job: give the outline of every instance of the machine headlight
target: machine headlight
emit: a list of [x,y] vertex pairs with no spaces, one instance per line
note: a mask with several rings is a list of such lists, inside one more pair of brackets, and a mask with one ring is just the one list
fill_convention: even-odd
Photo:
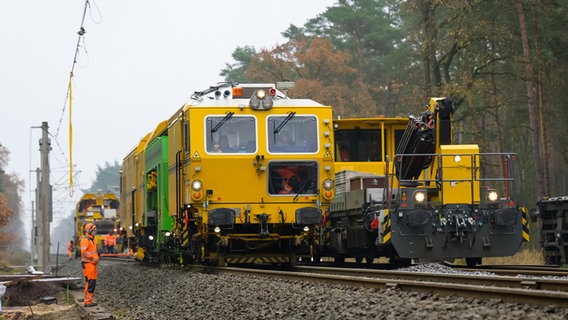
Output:
[[200,191],[202,187],[202,182],[199,180],[194,180],[192,183],[192,189],[195,191]]
[[414,201],[417,203],[421,203],[425,202],[426,198],[426,192],[423,190],[418,190],[414,192]]
[[461,157],[460,155],[456,155],[454,156],[454,160],[456,163],[460,163],[461,161]]
[[272,97],[268,96],[267,97],[267,93],[265,89],[258,89],[255,93],[251,98],[249,102],[250,108],[254,110],[270,110],[273,106],[273,101]]
[[168,237],[172,234],[168,231],[166,233],[165,231],[165,236]]
[[266,96],[266,91],[264,89],[260,89],[256,91],[256,94],[255,92],[257,98],[261,100],[265,98]]
[[491,202],[496,202],[499,198],[499,193],[495,190],[489,190],[487,193],[487,200]]
[[332,180],[331,179],[327,179],[323,181],[322,185],[325,190],[331,190],[333,188],[334,184]]
[[214,227],[214,231],[215,233],[219,233],[221,230],[219,226],[215,226],[217,227]]
[[309,227],[308,226],[304,226],[303,230],[304,232],[308,232],[309,231]]
[[149,240],[154,240],[154,238],[151,234],[149,237]]

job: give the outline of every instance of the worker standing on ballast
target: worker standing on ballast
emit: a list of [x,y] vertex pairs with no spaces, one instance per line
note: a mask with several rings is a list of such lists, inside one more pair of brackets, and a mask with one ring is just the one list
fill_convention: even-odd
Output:
[[105,237],[104,241],[106,252],[106,253],[110,254],[114,254],[115,253],[116,239],[116,238],[113,233],[108,233]]
[[97,273],[97,266],[99,259],[99,257],[96,246],[94,242],[94,238],[97,233],[97,229],[95,225],[89,222],[85,227],[85,235],[81,240],[80,244],[81,254],[81,258],[84,276],[86,281],[84,293],[84,307],[90,307],[98,305],[94,301],[94,293],[96,285]]

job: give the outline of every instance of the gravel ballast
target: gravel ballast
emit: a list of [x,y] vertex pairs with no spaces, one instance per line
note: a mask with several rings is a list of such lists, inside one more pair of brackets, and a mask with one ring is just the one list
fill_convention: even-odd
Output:
[[[145,266],[138,263],[118,263],[104,260],[99,263],[98,279],[94,299],[119,319],[346,319],[535,319],[568,319],[568,310],[554,306],[542,307],[505,303],[499,299],[485,300],[457,297],[446,297],[433,294],[406,292],[395,290],[370,289],[353,286],[230,274],[211,274],[172,268],[158,268]],[[79,260],[71,260],[57,273],[61,276],[83,276]]]

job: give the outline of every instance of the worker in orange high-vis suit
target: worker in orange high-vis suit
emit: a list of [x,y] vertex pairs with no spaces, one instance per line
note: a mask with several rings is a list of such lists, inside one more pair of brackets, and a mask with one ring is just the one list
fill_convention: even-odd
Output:
[[81,258],[84,276],[86,281],[84,293],[84,306],[89,307],[98,305],[94,301],[94,293],[96,285],[97,273],[97,266],[99,258],[94,240],[94,238],[97,233],[97,229],[95,225],[89,222],[85,227],[85,235],[81,240],[80,244],[81,254]]
[[281,190],[278,192],[281,194],[288,194],[294,191],[297,192],[299,191],[300,183],[300,178],[298,175],[298,168],[286,167],[278,170],[278,173],[282,179]]
[[114,254],[115,252],[116,240],[115,236],[111,233],[108,233],[105,237],[104,241],[106,249],[106,252],[110,254]]
[[73,258],[74,252],[74,241],[72,240],[71,239],[68,243],[68,260],[71,260]]

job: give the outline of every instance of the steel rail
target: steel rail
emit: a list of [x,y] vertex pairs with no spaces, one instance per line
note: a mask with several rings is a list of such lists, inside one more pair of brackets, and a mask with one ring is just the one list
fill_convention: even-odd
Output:
[[[448,296],[456,295],[466,297],[473,297],[481,299],[499,299],[504,302],[521,303],[529,305],[544,306],[556,305],[562,307],[568,307],[568,292],[539,289],[535,289],[531,285],[527,285],[523,288],[515,288],[503,286],[496,286],[491,280],[491,285],[483,284],[468,284],[445,281],[449,279],[459,279],[460,275],[450,274],[438,274],[438,276],[431,277],[432,281],[402,279],[394,277],[389,277],[386,273],[382,277],[378,275],[371,277],[367,275],[353,275],[353,269],[350,275],[339,274],[322,272],[319,267],[317,272],[305,272],[225,267],[208,267],[208,271],[242,273],[306,281],[319,281],[345,285],[416,292],[425,292]],[[417,273],[418,276],[426,277],[426,273]],[[362,270],[356,270],[357,274]]]
[[[451,283],[481,285],[515,288],[544,290],[568,292],[568,277],[565,279],[534,277],[520,276],[506,276],[473,274],[450,273],[434,273],[410,271],[390,270],[358,269],[323,267],[319,267],[297,266],[296,270],[305,272],[348,275],[367,277],[386,277],[390,279],[398,279],[422,281],[442,282]],[[480,270],[474,270],[474,272],[480,272]]]

